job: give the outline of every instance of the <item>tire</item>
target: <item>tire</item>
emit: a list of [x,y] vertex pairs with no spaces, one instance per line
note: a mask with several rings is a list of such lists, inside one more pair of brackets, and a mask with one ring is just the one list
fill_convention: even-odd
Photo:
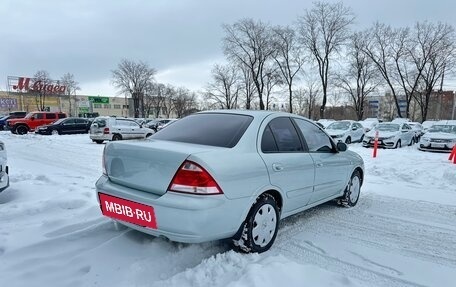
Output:
[[360,139],[360,140],[358,141],[362,143],[364,138],[364,134],[363,134]]
[[346,144],[350,144],[351,142],[351,137],[350,136],[346,138],[345,142]]
[[280,216],[279,215],[279,209],[275,200],[274,197],[268,194],[262,194],[257,200],[250,210],[245,221],[242,225],[239,232],[233,237],[234,250],[239,252],[252,253],[261,253],[270,249],[274,242],[277,234]]
[[51,131],[51,134],[54,135],[60,135],[60,132],[57,130],[55,129]]
[[356,205],[358,201],[360,193],[360,189],[362,184],[361,176],[358,170],[357,170],[355,171],[354,171],[346,188],[344,192],[343,196],[338,199],[337,203],[342,206],[348,207],[352,207]]
[[150,137],[151,135],[152,137],[152,133],[150,133],[146,135],[146,138]]
[[395,146],[396,150],[397,148],[401,148],[401,140],[399,139],[396,144]]
[[103,140],[93,140],[94,142],[98,144],[102,144],[103,142]]
[[23,135],[28,133],[28,127],[24,125],[19,125],[21,126],[17,126],[15,129],[16,133],[20,135]]
[[112,138],[112,141],[115,141],[122,140],[122,136],[118,134],[114,134]]

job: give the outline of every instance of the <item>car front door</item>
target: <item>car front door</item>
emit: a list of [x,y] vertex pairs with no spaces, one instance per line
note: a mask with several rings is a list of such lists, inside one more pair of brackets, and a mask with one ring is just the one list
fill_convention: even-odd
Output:
[[321,201],[341,193],[344,189],[346,184],[348,173],[349,160],[339,153],[330,137],[318,127],[314,124],[308,121],[297,118],[293,118],[302,135],[308,148],[309,152],[315,163],[315,170],[314,191],[309,203],[310,204]]
[[415,133],[412,129],[408,124],[403,123],[401,126],[401,141],[403,144],[403,145],[411,143],[413,137]]
[[66,119],[68,120],[64,120],[61,125],[61,130],[59,131],[63,134],[69,134],[74,133],[76,128],[75,121],[74,119]]
[[263,124],[263,131],[261,135],[261,140],[259,152],[267,168],[271,184],[281,190],[284,197],[283,212],[286,213],[292,212],[307,205],[313,193],[314,173],[315,173],[314,162],[310,155],[304,148],[296,129],[294,125],[289,117],[277,117]]

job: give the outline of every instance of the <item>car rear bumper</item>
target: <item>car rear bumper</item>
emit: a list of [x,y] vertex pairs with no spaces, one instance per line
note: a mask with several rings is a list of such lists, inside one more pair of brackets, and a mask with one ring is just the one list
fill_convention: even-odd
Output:
[[90,137],[90,139],[93,140],[110,140],[112,139],[112,135],[108,134],[101,134],[103,133],[97,134],[92,134],[91,132]]
[[201,196],[167,192],[161,196],[138,190],[128,188],[112,183],[104,174],[96,183],[97,195],[101,193],[154,207],[157,229],[147,228],[131,223],[116,219],[117,222],[142,232],[156,236],[165,237],[173,241],[188,243],[198,243],[232,237],[236,233],[244,219],[245,213],[250,204],[247,198],[231,200],[222,195]]

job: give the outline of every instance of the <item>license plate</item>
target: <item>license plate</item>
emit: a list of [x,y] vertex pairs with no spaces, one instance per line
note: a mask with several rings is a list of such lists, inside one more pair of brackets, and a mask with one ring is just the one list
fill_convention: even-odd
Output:
[[445,148],[445,144],[441,143],[431,143],[431,147],[440,148]]
[[124,221],[148,228],[157,229],[157,225],[154,211],[153,207],[132,201],[100,193],[99,192],[100,205],[101,205],[102,214],[106,216]]

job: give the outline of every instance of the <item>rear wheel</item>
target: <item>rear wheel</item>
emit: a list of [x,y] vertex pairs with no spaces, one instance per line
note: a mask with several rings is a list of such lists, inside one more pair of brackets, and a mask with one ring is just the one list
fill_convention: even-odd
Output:
[[240,231],[233,239],[233,243],[236,251],[247,252],[253,252],[261,253],[267,251],[272,245],[275,240],[278,231],[279,215],[279,209],[275,200],[274,197],[268,194],[262,194],[257,200],[250,210],[246,220],[241,227]]
[[118,134],[114,134],[112,138],[112,141],[115,141],[122,140],[122,136]]
[[361,183],[362,183],[361,179],[361,175],[357,169],[356,171],[354,171],[342,197],[337,200],[338,204],[344,206],[348,207],[352,207],[356,205],[358,201],[360,193]]
[[102,144],[103,142],[103,140],[93,140],[94,142],[98,144]]
[[350,144],[351,142],[351,137],[350,136],[346,138],[345,142],[346,144]]
[[24,125],[19,125],[21,126],[16,127],[16,129],[15,129],[17,134],[22,135],[27,134],[28,132],[28,127]]

